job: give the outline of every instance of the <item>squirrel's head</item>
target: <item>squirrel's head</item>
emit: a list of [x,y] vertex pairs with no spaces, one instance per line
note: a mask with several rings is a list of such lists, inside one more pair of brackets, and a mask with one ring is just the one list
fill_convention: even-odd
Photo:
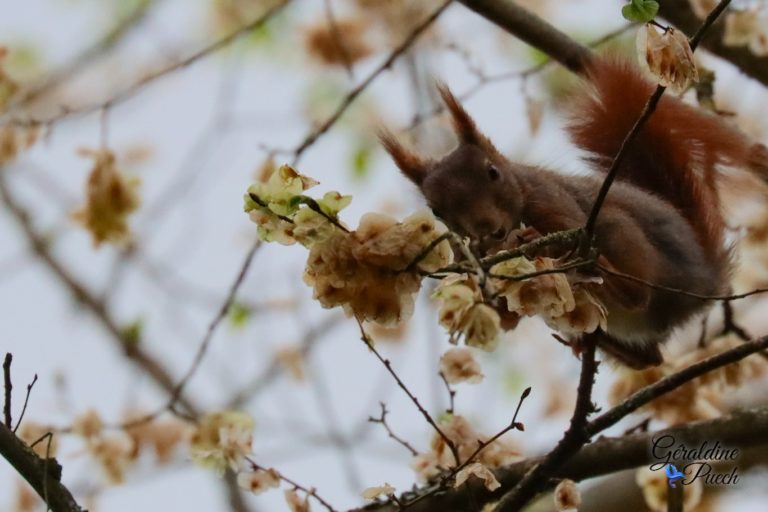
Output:
[[489,139],[478,130],[474,121],[444,84],[439,84],[438,89],[452,118],[452,124],[459,141],[458,147],[440,160],[424,158],[403,146],[391,133],[384,131],[380,132],[380,140],[404,175],[419,187],[433,213],[444,221],[453,231],[473,239],[481,248],[496,245],[520,225],[521,199],[520,187],[512,168],[512,164],[495,148]]

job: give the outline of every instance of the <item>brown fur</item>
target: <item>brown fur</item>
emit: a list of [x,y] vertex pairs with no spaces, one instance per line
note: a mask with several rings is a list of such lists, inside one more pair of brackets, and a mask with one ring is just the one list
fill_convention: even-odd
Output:
[[[607,197],[596,224],[595,241],[602,266],[653,283],[705,295],[719,294],[727,289],[729,253],[724,244],[724,223],[715,186],[717,164],[749,165],[758,170],[768,159],[768,155],[720,120],[668,96],[663,99],[628,151],[617,180]],[[569,130],[574,143],[591,153],[595,176],[571,177],[507,160],[478,129],[472,118],[443,84],[439,88],[459,140],[459,147],[438,161],[428,163],[396,142],[389,134],[381,140],[405,175],[418,185],[430,206],[453,230],[472,238],[482,253],[517,246],[520,223],[541,234],[584,226],[607,169],[642,110],[654,87],[633,66],[617,60],[595,60],[588,72],[591,84],[573,95],[574,108]],[[661,363],[659,347],[673,329],[704,308],[705,301],[655,289],[642,284],[606,274],[603,285],[594,287],[608,310],[608,328],[603,335],[603,350],[635,369]]]

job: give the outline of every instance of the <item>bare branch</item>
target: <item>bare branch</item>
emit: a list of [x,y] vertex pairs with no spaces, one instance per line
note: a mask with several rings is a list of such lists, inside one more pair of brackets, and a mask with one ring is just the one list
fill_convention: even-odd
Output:
[[570,37],[516,3],[509,0],[459,0],[466,6],[520,39],[545,53],[573,72],[581,73],[592,58],[592,52],[586,47],[576,42]]
[[[578,481],[614,473],[623,470],[645,466],[658,461],[654,459],[649,448],[656,437],[671,435],[677,439],[684,439],[693,446],[706,441],[718,440],[722,445],[738,449],[768,445],[768,406],[750,410],[735,412],[728,416],[706,421],[695,422],[654,432],[642,432],[615,438],[602,438],[581,448],[575,455],[552,474],[553,478],[567,478]],[[489,503],[499,499],[504,492],[518,483],[531,468],[543,462],[543,456],[515,463],[494,472],[502,487],[492,494],[480,483],[469,483],[457,489],[448,489],[440,493],[434,493],[433,489],[438,483],[400,496],[401,501],[410,498],[414,504],[406,509],[410,512],[441,512],[447,510],[476,510],[479,504]],[[349,512],[375,511],[382,512],[396,512],[402,510],[397,504],[388,502],[372,504]],[[415,496],[429,492],[433,493],[430,498],[415,502]]]
[[3,410],[5,426],[9,429],[13,429],[11,412],[12,392],[11,365],[13,357],[11,353],[6,353],[3,364],[4,388],[4,401]]
[[[64,288],[68,290],[74,298],[88,308],[104,329],[111,334],[111,338],[128,359],[143,371],[162,389],[172,395],[176,385],[170,373],[164,365],[148,353],[133,339],[128,336],[107,310],[103,303],[87,290],[53,254],[47,241],[34,227],[29,213],[11,194],[6,181],[7,172],[0,172],[0,197],[25,236],[33,251],[46,265],[56,277]],[[183,396],[178,401],[191,414],[196,414],[197,408]]]
[[403,382],[394,370],[389,360],[384,358],[375,348],[373,342],[365,330],[360,318],[356,318],[360,331],[362,340],[368,348],[382,364],[394,379],[398,385],[405,393],[414,404],[427,422],[443,440],[449,448],[455,460],[457,465],[461,463],[458,451],[455,444],[443,431],[432,417],[420,403],[418,399],[408,388]]
[[384,402],[380,402],[381,412],[379,418],[369,417],[367,422],[381,424],[386,431],[389,437],[394,440],[410,452],[414,457],[420,454],[411,444],[395,434],[388,423],[386,419],[387,414],[389,413]]
[[519,510],[542,490],[542,486],[555,470],[576,453],[591,439],[586,430],[588,415],[593,412],[595,408],[592,402],[592,390],[599,363],[595,360],[596,342],[588,333],[582,340],[584,349],[581,355],[582,359],[581,372],[577,395],[576,403],[569,427],[561,440],[551,452],[544,457],[540,463],[531,468],[514,488],[502,498],[493,511],[498,512],[511,512]]
[[696,378],[716,369],[735,363],[755,353],[768,349],[768,336],[745,343],[690,366],[653,384],[643,388],[627,398],[620,404],[591,421],[586,428],[589,435],[593,436],[615,424],[624,417],[640,408],[640,407]]
[[27,482],[32,486],[35,491],[48,505],[55,512],[83,512],[82,508],[78,505],[71,493],[60,481],[62,469],[58,462],[54,459],[42,459],[29,447],[22,442],[5,424],[0,424],[0,453]]
[[28,404],[31,393],[34,386],[38,379],[38,375],[34,374],[33,380],[27,386],[25,398],[21,413],[15,427],[14,426],[13,433],[15,434],[22,422],[27,409]]
[[400,44],[390,54],[385,60],[358,85],[352,89],[348,93],[330,116],[309,133],[305,137],[296,147],[293,151],[294,158],[292,164],[296,165],[304,152],[332,127],[341,117],[361,93],[363,93],[374,80],[387,69],[404,53],[410,48],[419,37],[442,13],[452,2],[452,0],[444,0],[442,4],[423,21],[417,25]]
[[49,126],[67,118],[85,115],[111,108],[133,97],[147,85],[152,82],[176,71],[185,68],[210,55],[228,46],[243,36],[259,28],[265,24],[290,3],[291,0],[280,0],[261,15],[253,20],[241,26],[209,45],[197,51],[183,59],[146,76],[132,84],[107,100],[102,102],[72,109],[66,109],[56,115],[43,119],[13,120],[12,122],[17,125],[35,126],[40,125]]

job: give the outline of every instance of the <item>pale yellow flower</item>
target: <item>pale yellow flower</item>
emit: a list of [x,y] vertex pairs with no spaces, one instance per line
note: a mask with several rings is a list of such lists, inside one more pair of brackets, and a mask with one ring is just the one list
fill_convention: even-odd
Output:
[[124,482],[127,470],[134,464],[137,454],[134,443],[130,436],[123,432],[115,432],[110,434],[94,438],[89,440],[87,446],[88,451],[100,465],[110,483],[117,484]]
[[395,493],[395,488],[387,483],[385,483],[381,486],[378,486],[366,488],[361,494],[362,498],[369,500],[373,500],[381,496],[387,496],[391,495]]
[[251,452],[252,434],[254,423],[252,418],[246,414],[235,410],[206,414],[199,422],[190,440],[190,447],[192,458],[203,465],[211,467],[219,473],[223,472],[227,464],[235,471],[246,455]]
[[103,422],[99,414],[93,409],[89,409],[76,418],[72,426],[72,431],[77,434],[87,439],[98,436],[103,431]]
[[279,487],[280,483],[280,475],[275,469],[270,469],[245,472],[238,473],[237,478],[237,482],[240,487],[256,495],[260,494],[270,489]]
[[475,360],[471,350],[466,348],[451,348],[440,358],[440,371],[448,383],[453,384],[464,382],[473,383],[479,383],[484,377],[479,364]]
[[497,346],[501,329],[500,324],[500,318],[496,310],[485,304],[476,304],[463,316],[461,328],[465,335],[465,341],[467,345],[489,351],[493,351]]

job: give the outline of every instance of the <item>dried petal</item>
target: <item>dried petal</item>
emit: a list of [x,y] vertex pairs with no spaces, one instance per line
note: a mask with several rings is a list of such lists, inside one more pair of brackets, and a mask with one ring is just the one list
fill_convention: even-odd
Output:
[[381,496],[388,496],[394,494],[395,488],[388,484],[389,483],[384,483],[384,485],[380,486],[366,488],[361,494],[363,498],[369,500],[373,500]]
[[660,85],[667,87],[678,93],[682,92],[687,89],[691,82],[698,81],[698,74],[689,42],[685,34],[672,28],[667,29],[664,33],[659,33],[653,25],[647,24],[638,31],[636,43],[640,62],[656,79]]
[[555,507],[558,512],[563,512],[576,511],[581,504],[581,496],[578,487],[574,481],[567,479],[563,479],[556,487],[554,493],[554,499]]
[[372,52],[371,48],[364,40],[368,24],[361,18],[338,19],[333,26],[325,20],[307,29],[305,36],[305,45],[309,54],[323,64],[347,66],[365,58]]
[[499,488],[500,484],[491,471],[482,464],[475,462],[465,467],[456,474],[454,488],[457,488],[464,484],[471,475],[476,477],[482,480],[484,485],[489,491],[493,491]]
[[285,499],[291,512],[310,512],[309,495],[305,495],[303,499],[299,497],[299,496],[295,489],[289,489],[284,492]]
[[455,384],[463,382],[474,383],[479,383],[484,377],[482,372],[480,366],[474,358],[471,350],[466,348],[451,348],[440,358],[440,371],[448,383]]
[[270,489],[279,487],[280,483],[280,475],[275,469],[269,469],[238,473],[237,478],[238,486],[256,495],[260,494]]
[[137,192],[138,180],[126,178],[117,168],[114,154],[107,150],[91,151],[82,149],[81,154],[92,157],[95,161],[86,185],[86,204],[71,214],[73,219],[84,226],[91,234],[95,247],[105,242],[116,243],[126,243],[130,238],[130,232],[127,221],[129,215],[139,207],[140,202]]
[[465,335],[467,345],[479,348],[488,351],[494,351],[497,345],[500,332],[500,318],[496,310],[485,304],[477,304],[467,312],[462,320],[462,330]]

